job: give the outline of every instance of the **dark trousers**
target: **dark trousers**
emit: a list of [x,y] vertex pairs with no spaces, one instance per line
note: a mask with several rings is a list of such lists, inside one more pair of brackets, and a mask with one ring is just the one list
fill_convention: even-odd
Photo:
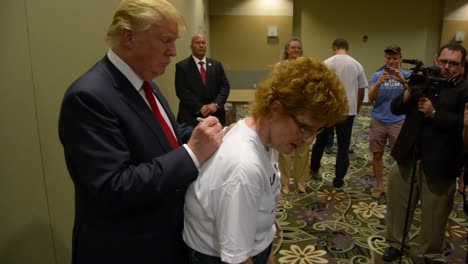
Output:
[[[343,179],[345,176],[349,167],[349,149],[351,141],[352,129],[354,121],[354,116],[348,116],[344,121],[340,123],[335,125],[335,129],[338,149],[336,156],[335,178],[339,179]],[[316,141],[312,148],[311,161],[310,165],[311,171],[318,171],[321,165],[320,163],[322,158],[325,147],[329,139],[331,133],[333,133],[333,127],[325,129],[321,134],[317,135]]]
[[331,129],[331,134],[330,132],[326,142],[325,147],[330,148],[332,148],[334,144],[334,127],[331,127],[333,128],[329,128]]
[[[206,255],[204,254],[191,249],[190,256],[190,264],[225,264],[222,261],[220,257]],[[266,249],[257,255],[252,258],[254,264],[266,264],[272,248],[272,244],[269,245]]]

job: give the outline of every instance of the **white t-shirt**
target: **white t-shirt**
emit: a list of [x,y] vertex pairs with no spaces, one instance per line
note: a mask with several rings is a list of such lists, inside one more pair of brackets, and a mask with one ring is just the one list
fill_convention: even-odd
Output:
[[368,84],[364,70],[361,64],[349,55],[342,54],[338,54],[331,57],[324,61],[324,62],[329,68],[333,70],[340,80],[345,88],[349,106],[349,111],[348,115],[353,116],[357,114],[357,108],[358,92],[359,88],[366,88]]
[[224,263],[240,263],[262,252],[272,243],[276,230],[274,223],[276,207],[280,194],[280,185],[278,168],[277,164],[278,152],[272,149],[266,150],[257,133],[245,125],[244,120],[240,120],[226,135],[221,146],[215,154],[202,166],[199,177],[191,185],[186,193],[184,213],[184,226],[183,237],[188,246],[197,251],[207,255],[220,257]]

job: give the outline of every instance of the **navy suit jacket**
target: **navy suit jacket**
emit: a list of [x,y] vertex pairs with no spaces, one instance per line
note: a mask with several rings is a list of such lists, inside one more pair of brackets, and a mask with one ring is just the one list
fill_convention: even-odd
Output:
[[[72,264],[109,263],[183,263],[187,261],[186,247],[182,239],[183,217],[183,209],[186,186],[198,176],[198,170],[184,147],[172,150],[169,142],[146,102],[126,78],[110,61],[106,56],[70,86],[63,99],[59,121],[59,136],[64,148],[66,163],[75,187],[75,216],[72,246]],[[192,131],[191,127],[184,128],[177,125],[167,102],[153,83],[152,88],[168,115],[180,144],[188,141]]]
[[197,126],[196,118],[202,116],[199,112],[203,105],[210,103],[214,103],[218,104],[218,110],[212,115],[218,118],[221,124],[225,126],[225,112],[224,105],[229,95],[230,90],[230,86],[222,65],[220,62],[206,57],[206,86],[204,86],[201,77],[200,72],[192,56],[189,57],[177,63],[176,66],[175,80],[176,94],[179,99],[179,109],[177,117],[177,121],[192,126]]

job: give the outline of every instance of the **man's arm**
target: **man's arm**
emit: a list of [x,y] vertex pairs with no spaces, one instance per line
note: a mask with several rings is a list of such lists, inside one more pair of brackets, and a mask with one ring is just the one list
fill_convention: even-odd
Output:
[[252,257],[249,257],[246,261],[241,264],[254,264]]
[[395,115],[401,115],[405,114],[409,111],[410,103],[411,100],[413,96],[413,91],[411,87],[405,81],[404,86],[404,91],[398,96],[393,99],[391,103],[391,112]]
[[363,67],[359,63],[359,70],[360,72],[358,78],[358,85],[359,89],[358,89],[357,108],[357,113],[359,113],[364,97],[365,93],[365,90],[363,90],[369,86]]
[[389,80],[389,74],[386,72],[384,72],[379,75],[379,72],[375,72],[371,78],[370,84],[371,86],[369,90],[368,91],[368,97],[370,102],[374,102],[377,98],[379,93],[379,89],[381,85],[385,82]]
[[365,93],[365,88],[359,88],[358,92],[357,107],[357,113],[359,113],[362,105]]

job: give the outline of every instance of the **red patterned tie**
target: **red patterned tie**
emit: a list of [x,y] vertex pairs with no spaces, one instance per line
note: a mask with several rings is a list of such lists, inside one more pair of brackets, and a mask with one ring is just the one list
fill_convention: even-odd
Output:
[[206,86],[206,71],[204,67],[204,63],[203,61],[199,61],[200,67],[200,72],[203,84]]
[[157,120],[163,130],[173,149],[179,148],[179,144],[173,133],[169,127],[167,123],[163,117],[159,109],[154,96],[153,91],[150,85],[147,81],[144,81],[142,87],[145,93],[145,95],[151,107],[153,114]]

